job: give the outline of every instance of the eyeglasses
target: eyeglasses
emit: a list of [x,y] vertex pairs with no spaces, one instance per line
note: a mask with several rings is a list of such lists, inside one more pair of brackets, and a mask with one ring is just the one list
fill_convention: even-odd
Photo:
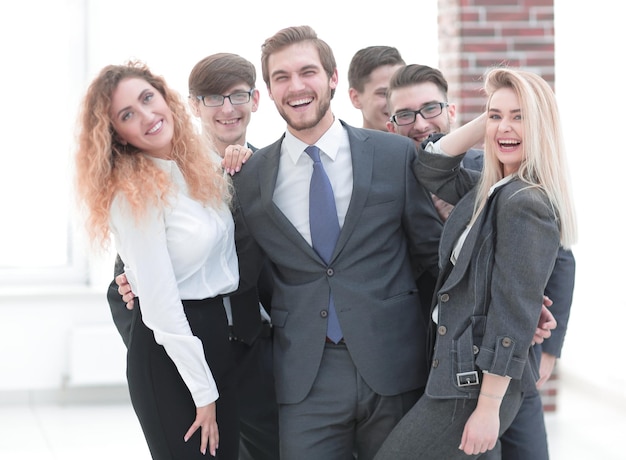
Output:
[[409,125],[415,123],[417,115],[421,115],[423,119],[431,119],[439,116],[442,112],[444,107],[448,107],[448,103],[444,102],[438,102],[436,103],[429,104],[416,111],[402,111],[397,113],[390,117],[390,121],[394,122],[399,126]]
[[200,95],[196,96],[197,99],[202,101],[203,105],[207,107],[215,107],[222,106],[227,97],[232,105],[240,105],[248,103],[250,100],[255,88],[253,88],[248,91],[236,92],[229,95],[218,95],[218,94],[202,96]]

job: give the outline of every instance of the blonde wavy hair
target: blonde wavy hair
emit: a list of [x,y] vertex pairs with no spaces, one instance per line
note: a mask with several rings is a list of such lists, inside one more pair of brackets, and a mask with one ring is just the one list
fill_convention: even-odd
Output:
[[[576,218],[559,113],[554,93],[546,81],[534,73],[517,69],[501,67],[488,70],[484,78],[484,90],[488,98],[487,108],[495,91],[504,88],[511,88],[517,96],[520,104],[524,134],[524,154],[517,176],[530,186],[539,187],[546,193],[559,220],[562,247],[569,248],[576,242],[577,236]],[[497,158],[493,143],[485,139],[485,161],[483,174],[479,183],[474,215],[476,216],[486,201],[490,187],[504,177],[503,167]]]
[[186,181],[190,196],[206,205],[218,206],[223,201],[229,202],[231,195],[230,182],[210,155],[211,146],[207,138],[198,132],[193,123],[186,104],[177,92],[169,88],[162,77],[154,75],[145,64],[139,61],[130,61],[122,65],[111,65],[104,67],[91,83],[83,100],[78,121],[77,146],[75,157],[77,202],[85,208],[87,233],[92,240],[105,246],[109,240],[109,221],[111,204],[117,192],[123,194],[129,203],[134,218],[139,222],[150,206],[163,207],[173,186],[167,174],[137,148],[129,144],[124,145],[118,141],[109,113],[113,93],[121,81],[130,78],[144,79],[162,95],[171,111],[174,123],[171,158],[178,166]]

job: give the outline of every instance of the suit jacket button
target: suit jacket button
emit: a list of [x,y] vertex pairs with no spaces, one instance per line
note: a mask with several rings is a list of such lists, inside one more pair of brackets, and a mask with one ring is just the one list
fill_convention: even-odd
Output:
[[322,318],[326,318],[328,315],[328,311],[326,310],[322,310],[320,313],[320,315]]
[[438,334],[442,336],[446,334],[447,332],[447,328],[444,326],[439,326],[437,330],[438,330]]
[[332,268],[328,268],[326,272],[328,276],[332,277],[334,274],[334,270]]
[[432,363],[432,368],[437,368],[439,363],[438,359],[434,359]]
[[440,296],[440,300],[443,302],[447,302],[449,299],[449,295],[444,293]]
[[511,346],[512,342],[512,341],[510,338],[506,337],[501,340],[502,346],[507,348]]
[[473,354],[475,355],[479,353],[479,349],[478,346],[474,345],[473,346]]

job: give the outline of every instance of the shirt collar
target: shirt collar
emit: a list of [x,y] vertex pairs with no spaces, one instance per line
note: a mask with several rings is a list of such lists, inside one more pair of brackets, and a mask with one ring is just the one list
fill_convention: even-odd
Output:
[[[339,119],[336,118],[331,126],[315,144],[320,150],[332,160],[335,161],[344,133],[344,128]],[[303,142],[287,130],[282,145],[282,152],[289,156],[295,165],[305,149],[309,145]]]
[[514,174],[509,174],[511,175],[506,176],[498,181],[489,189],[488,196],[491,196],[494,191],[501,186],[502,186],[509,182],[514,178]]

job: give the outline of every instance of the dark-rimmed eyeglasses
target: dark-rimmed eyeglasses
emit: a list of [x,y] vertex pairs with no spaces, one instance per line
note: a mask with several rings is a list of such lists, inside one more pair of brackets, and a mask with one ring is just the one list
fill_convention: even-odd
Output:
[[227,97],[232,105],[240,105],[248,103],[250,100],[255,88],[253,88],[248,91],[241,91],[232,93],[228,95],[218,95],[218,94],[202,96],[201,95],[195,96],[198,100],[202,101],[203,105],[207,107],[215,107],[222,106]]
[[418,114],[424,119],[431,119],[439,116],[442,112],[444,107],[448,107],[448,103],[444,102],[438,102],[429,104],[416,111],[401,111],[391,116],[390,121],[395,123],[399,126],[409,125],[415,123]]

